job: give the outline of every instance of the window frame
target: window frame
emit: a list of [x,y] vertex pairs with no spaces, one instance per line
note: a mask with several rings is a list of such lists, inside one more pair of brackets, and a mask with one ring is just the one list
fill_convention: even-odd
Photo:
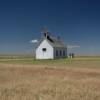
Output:
[[42,51],[45,52],[47,51],[47,48],[42,48]]

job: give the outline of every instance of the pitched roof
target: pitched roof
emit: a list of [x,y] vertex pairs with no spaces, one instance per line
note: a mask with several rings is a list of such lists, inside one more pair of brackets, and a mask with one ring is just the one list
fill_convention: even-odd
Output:
[[58,39],[52,37],[51,40],[53,41],[50,41],[47,37],[47,41],[54,47],[57,47],[66,48],[66,47],[62,40]]
[[49,44],[53,47],[62,48],[66,48],[66,46],[63,42],[62,40],[52,37],[48,36],[46,37],[45,37],[41,39],[40,40],[37,46],[37,47],[41,44],[43,40],[47,40]]

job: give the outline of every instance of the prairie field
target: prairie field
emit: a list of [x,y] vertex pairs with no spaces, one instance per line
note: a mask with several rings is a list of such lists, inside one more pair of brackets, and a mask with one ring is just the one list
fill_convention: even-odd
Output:
[[35,60],[31,58],[0,58],[0,100],[100,100],[100,58],[98,57],[88,58],[90,57],[87,57],[83,58],[66,59],[52,60]]

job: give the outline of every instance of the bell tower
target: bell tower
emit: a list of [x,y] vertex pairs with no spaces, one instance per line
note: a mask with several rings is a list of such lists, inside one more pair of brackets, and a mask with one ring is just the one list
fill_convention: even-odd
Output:
[[45,26],[44,28],[42,28],[41,32],[46,39],[48,36],[48,30]]

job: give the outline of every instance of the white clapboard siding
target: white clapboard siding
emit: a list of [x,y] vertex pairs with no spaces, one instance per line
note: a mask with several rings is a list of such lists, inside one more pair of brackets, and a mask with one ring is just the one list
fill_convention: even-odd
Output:
[[[53,47],[50,45],[46,39],[44,39],[41,43],[36,50],[36,59],[54,59],[53,51]],[[43,48],[46,48],[46,51],[43,51]]]

